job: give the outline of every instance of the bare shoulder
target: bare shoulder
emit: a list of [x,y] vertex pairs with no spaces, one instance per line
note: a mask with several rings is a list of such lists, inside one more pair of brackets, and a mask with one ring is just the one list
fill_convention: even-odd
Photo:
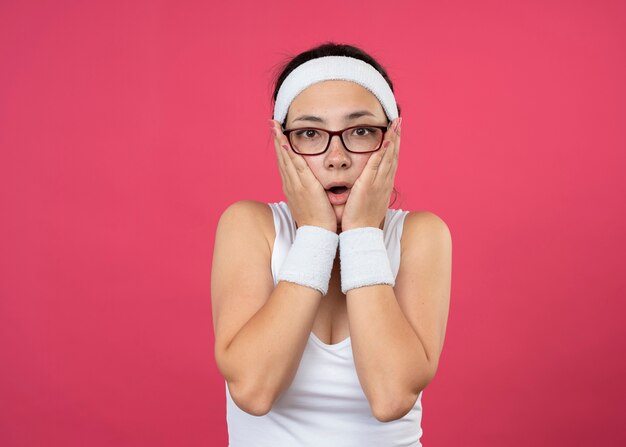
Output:
[[434,243],[438,245],[443,244],[443,246],[451,246],[451,232],[448,226],[444,220],[436,214],[430,211],[410,211],[405,218],[401,242],[402,250],[410,247],[421,246]]
[[272,211],[267,203],[254,200],[240,200],[231,204],[223,211],[218,224],[218,233],[225,233],[231,236],[240,232],[248,233],[251,231],[257,234],[262,233],[271,249],[271,244],[275,237],[275,231]]
[[239,200],[226,207],[222,214],[221,219],[241,219],[245,221],[250,220],[255,221],[261,225],[274,222],[273,221],[272,211],[267,203],[254,200]]

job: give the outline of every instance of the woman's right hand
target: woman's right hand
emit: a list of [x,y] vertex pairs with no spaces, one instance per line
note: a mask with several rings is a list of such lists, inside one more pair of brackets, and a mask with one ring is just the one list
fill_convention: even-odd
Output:
[[325,228],[333,232],[337,232],[337,221],[336,215],[323,186],[313,174],[303,156],[295,153],[291,148],[289,141],[282,132],[281,125],[275,120],[270,120],[283,188],[290,211],[298,226],[311,225]]

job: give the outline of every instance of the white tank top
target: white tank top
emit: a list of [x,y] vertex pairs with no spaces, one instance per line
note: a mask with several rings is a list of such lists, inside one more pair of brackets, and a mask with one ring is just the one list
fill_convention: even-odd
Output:
[[[266,415],[254,416],[241,410],[233,401],[226,383],[227,417],[229,447],[342,447],[391,446],[421,447],[422,430],[421,425],[422,408],[421,403],[422,391],[410,412],[400,419],[389,422],[380,422],[373,416],[367,399],[360,385],[355,367],[350,337],[336,344],[325,344],[311,331],[296,374],[292,383],[283,393]],[[276,236],[271,259],[271,268],[275,287],[277,274],[295,237],[296,227],[287,204],[282,202],[269,204],[273,212]],[[405,217],[408,211],[388,209],[385,217],[383,234],[394,277],[398,275],[400,261],[400,242]]]

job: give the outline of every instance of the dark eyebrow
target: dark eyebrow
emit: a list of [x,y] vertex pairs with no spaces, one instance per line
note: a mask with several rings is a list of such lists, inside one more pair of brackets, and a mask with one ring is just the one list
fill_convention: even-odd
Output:
[[[370,112],[366,110],[359,110],[349,114],[344,117],[344,121],[350,121],[359,118],[363,116],[370,116],[375,117],[375,115]],[[293,120],[293,122],[298,121],[312,121],[316,122],[325,123],[326,121],[322,118],[318,116],[312,115],[302,115]]]

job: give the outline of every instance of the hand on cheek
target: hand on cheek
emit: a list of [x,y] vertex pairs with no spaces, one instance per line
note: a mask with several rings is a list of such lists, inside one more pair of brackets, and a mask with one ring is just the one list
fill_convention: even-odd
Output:
[[341,223],[342,231],[360,227],[378,227],[385,217],[388,208],[398,162],[400,142],[400,130],[401,118],[397,118],[392,123],[384,138],[381,149],[371,155],[361,174],[353,186],[343,210],[343,214]]
[[286,197],[288,205],[294,219],[299,227],[306,225],[320,226],[336,233],[337,226],[336,215],[329,201],[323,186],[313,174],[303,156],[295,153],[291,148],[288,140],[282,132],[280,124],[276,120],[271,120],[270,126],[272,130],[279,168],[283,186],[283,191]]

